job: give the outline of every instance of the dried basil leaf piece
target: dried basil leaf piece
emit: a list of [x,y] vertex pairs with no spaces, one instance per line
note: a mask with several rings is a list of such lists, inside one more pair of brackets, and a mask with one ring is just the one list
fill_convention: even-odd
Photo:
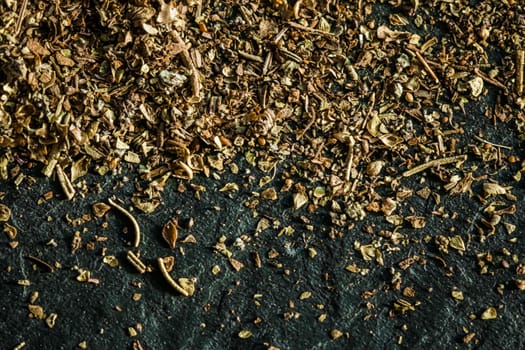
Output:
[[168,244],[171,249],[173,249],[176,247],[176,243],[178,236],[178,220],[173,218],[165,224],[162,231],[162,235],[165,240]]
[[111,206],[103,202],[100,202],[93,204],[92,208],[93,214],[97,217],[101,217],[105,215],[111,208]]

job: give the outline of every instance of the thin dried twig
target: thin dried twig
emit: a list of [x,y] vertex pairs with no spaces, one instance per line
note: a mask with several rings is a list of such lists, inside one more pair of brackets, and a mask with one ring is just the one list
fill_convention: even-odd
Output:
[[516,65],[516,90],[517,94],[521,96],[523,94],[524,86],[524,78],[525,56],[525,50],[518,50],[517,52]]
[[479,141],[496,147],[510,150],[514,149],[512,147],[499,144],[493,143],[482,138],[478,136],[474,135],[474,138]]
[[312,126],[315,123],[316,117],[315,113],[312,109],[311,113],[311,117],[310,120],[303,130],[300,133],[297,137],[297,140],[300,140],[305,134]]
[[281,31],[273,37],[272,42],[275,45],[279,44],[284,35],[288,30],[288,28],[284,27],[286,28],[281,29]]
[[28,259],[44,266],[48,269],[49,269],[50,272],[54,272],[54,267],[50,264],[43,260],[37,257],[30,255],[26,257]]
[[309,109],[310,109],[311,118],[310,119],[308,123],[302,131],[298,134],[297,139],[298,140],[300,140],[305,134],[308,129],[310,129],[315,122],[316,120],[316,116],[315,111],[313,108],[309,108],[309,104],[309,100],[308,95],[305,95],[305,112],[309,113],[308,112]]
[[147,268],[145,264],[141,261],[138,255],[136,255],[133,251],[129,250],[127,254],[127,260],[135,267],[138,272],[142,274],[146,272]]
[[350,181],[351,173],[352,168],[353,170],[354,156],[354,151],[355,141],[352,135],[349,139],[348,150],[348,154],[346,167],[345,174],[345,181]]
[[375,105],[375,93],[374,91],[371,95],[369,100],[370,102],[368,110],[365,116],[365,118],[363,118],[363,121],[361,125],[361,129],[365,129],[367,123]]
[[237,51],[240,56],[248,60],[255,61],[255,62],[264,63],[264,59],[262,57],[248,53],[244,51],[240,50]]
[[298,63],[302,63],[304,61],[302,57],[284,48],[279,48],[279,50],[281,53],[294,61]]
[[491,84],[502,89],[506,91],[507,89],[505,85],[495,79],[492,78],[488,76],[479,70],[480,69],[476,67],[475,69],[474,67],[474,73],[481,78],[486,82]]
[[170,30],[170,34],[181,48],[180,54],[182,55],[182,59],[187,68],[191,71],[191,80],[193,92],[193,97],[200,101],[200,95],[201,85],[199,77],[199,73],[197,69],[194,64],[185,42],[180,35],[175,29]]
[[267,75],[268,72],[272,62],[273,56],[273,54],[270,50],[267,55],[264,61],[263,67],[262,69],[262,73],[263,75]]
[[464,161],[467,159],[467,155],[461,155],[459,156],[455,156],[432,160],[414,167],[404,172],[403,175],[404,177],[408,177],[433,167],[452,163]]
[[141,236],[140,229],[138,223],[131,213],[121,206],[119,205],[110,198],[109,197],[108,201],[110,205],[111,205],[118,210],[123,214],[131,221],[133,228],[135,232],[135,236],[134,247],[138,247],[140,243]]
[[309,27],[303,25],[292,21],[287,22],[290,26],[295,28],[298,29],[311,32],[317,34],[327,35],[330,36],[334,36],[334,34],[329,32],[324,31]]
[[409,44],[408,46],[407,44],[407,49],[414,53],[424,68],[430,75],[435,81],[438,85],[440,83],[439,79],[428,63],[415,46]]
[[159,258],[157,259],[160,270],[163,276],[172,287],[178,292],[185,296],[189,296],[189,293],[180,286],[169,274],[166,268],[163,258]]
[[23,0],[22,3],[18,17],[16,24],[15,31],[15,36],[19,36],[18,35],[20,32],[23,20],[24,20],[25,14],[27,7],[28,0]]

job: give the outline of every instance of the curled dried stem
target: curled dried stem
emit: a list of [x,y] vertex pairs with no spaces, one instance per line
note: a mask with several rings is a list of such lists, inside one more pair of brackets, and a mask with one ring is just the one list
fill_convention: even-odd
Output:
[[50,264],[43,260],[37,257],[30,255],[26,257],[26,258],[43,266],[47,268],[50,272],[54,272],[54,267]]
[[301,4],[302,6],[302,0],[297,0],[293,7],[293,12],[295,20],[300,19],[300,13],[299,15],[300,9]]
[[170,276],[166,268],[163,258],[159,258],[157,259],[160,270],[163,276],[172,287],[178,292],[185,296],[189,296],[189,293],[185,290]]
[[121,206],[119,205],[110,198],[108,200],[109,204],[126,216],[131,222],[135,233],[134,247],[138,247],[139,246],[141,237],[140,228],[137,221],[136,220],[130,212]]

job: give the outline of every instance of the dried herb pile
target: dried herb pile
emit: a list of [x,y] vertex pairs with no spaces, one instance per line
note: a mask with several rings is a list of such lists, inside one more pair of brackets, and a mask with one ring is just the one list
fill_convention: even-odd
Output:
[[[475,196],[484,207],[482,218],[472,223],[480,243],[500,229],[512,234],[517,228],[505,218],[517,212],[512,187],[525,171],[518,145],[496,143],[491,138],[501,124],[512,125],[521,139],[525,137],[524,95],[525,37],[525,8],[517,1],[370,1],[262,0],[112,1],[25,1],[7,0],[0,3],[0,178],[20,184],[27,180],[23,167],[41,167],[43,175],[57,179],[69,200],[75,200],[89,189],[84,179],[90,171],[108,177],[130,168],[141,180],[130,200],[136,208],[150,215],[163,203],[162,192],[172,178],[188,181],[197,192],[204,190],[190,182],[199,175],[220,180],[224,173],[240,173],[239,158],[268,174],[257,180],[262,190],[245,207],[255,211],[260,202],[278,200],[283,192],[292,192],[293,208],[314,215],[319,207],[327,208],[332,226],[329,237],[335,240],[368,216],[383,217],[386,229],[378,231],[368,225],[372,240],[364,244],[356,241],[353,246],[364,260],[384,265],[386,250],[408,246],[410,238],[399,231],[425,228],[430,216],[458,220],[457,208],[445,208],[442,197]],[[446,255],[450,250],[465,252],[472,236],[453,231],[422,239]],[[412,213],[405,203],[415,197],[434,200],[435,209],[427,213]],[[163,234],[168,244],[175,248],[177,221],[169,221]],[[424,259],[414,254],[396,264],[401,272]],[[400,298],[392,309],[403,314],[416,308],[412,303]],[[475,258],[483,274],[493,258],[481,252]],[[473,127],[473,110],[481,113],[482,124],[492,127],[483,130]],[[441,183],[442,193],[425,185],[427,176]],[[492,179],[502,171],[513,171],[505,184]],[[144,274],[146,266],[130,251],[132,264]],[[347,265],[347,271],[366,275],[366,271],[354,263]],[[220,191],[239,191],[239,184],[229,182]],[[1,221],[9,221],[8,207],[3,205]],[[214,248],[220,254],[229,255],[220,241]],[[278,188],[272,183],[277,172],[284,185]],[[263,218],[258,229],[267,229],[273,223]],[[242,269],[240,262],[228,256],[233,269]],[[392,289],[400,288],[402,277],[392,279]],[[330,334],[334,340],[345,335],[336,329]],[[525,289],[523,280],[516,277],[516,287]],[[159,260],[164,274],[167,261]],[[13,232],[7,222],[3,230]]]
[[[455,116],[464,112],[465,103],[483,98],[492,87],[498,103],[484,113],[495,122],[522,121],[510,108],[516,103],[522,105],[523,80],[522,19],[519,6],[506,2],[485,2],[473,8],[466,3],[436,2],[423,7],[416,1],[391,4],[393,11],[387,19],[374,14],[375,1],[351,3],[306,1],[288,2],[185,2],[117,1],[26,4],[10,0],[2,4],[2,65],[3,90],[0,125],[2,150],[1,173],[4,180],[16,175],[18,164],[33,161],[44,165],[43,173],[75,184],[91,168],[102,175],[116,171],[124,163],[136,164],[144,179],[153,180],[147,198],[136,195],[134,205],[149,213],[159,204],[159,193],[168,176],[191,178],[197,173],[222,172],[239,153],[267,172],[283,159],[300,158],[292,173],[327,186],[328,198],[340,198],[359,215],[360,206],[376,202],[373,188],[386,182],[396,190],[401,171],[437,159],[451,157],[446,163],[467,160],[467,145],[460,139],[465,127]],[[486,162],[496,157],[499,165],[507,161],[505,150],[476,139],[477,153]]]

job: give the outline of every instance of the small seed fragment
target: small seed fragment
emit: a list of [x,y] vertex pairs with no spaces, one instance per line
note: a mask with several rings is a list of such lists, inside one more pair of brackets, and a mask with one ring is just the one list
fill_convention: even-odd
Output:
[[29,306],[28,304],[28,308],[30,312],[30,317],[33,318],[39,319],[43,319],[47,316],[46,315],[42,306],[30,304]]
[[93,204],[92,208],[93,214],[97,217],[101,217],[105,215],[111,208],[112,207],[103,202],[100,202]]
[[261,198],[271,200],[277,200],[278,197],[277,194],[276,190],[273,188],[270,188],[263,190],[261,194]]
[[310,298],[312,294],[310,291],[305,291],[304,293],[303,291],[299,297],[300,300],[304,300]]
[[472,332],[464,336],[463,341],[463,342],[467,344],[467,343],[471,342],[474,337],[475,337],[476,333]]
[[525,289],[525,280],[521,279],[516,279],[515,282],[516,286],[518,289],[519,290],[524,291]]
[[496,308],[492,307],[489,307],[482,313],[481,318],[483,320],[491,320],[497,318],[497,312]]
[[453,290],[451,293],[452,297],[457,300],[464,300],[464,296],[462,291],[457,290]]
[[115,256],[111,255],[106,255],[108,256],[104,256],[103,261],[106,264],[111,267],[117,267],[119,266],[119,262],[117,258]]
[[308,197],[303,193],[299,192],[293,194],[293,199],[294,209],[296,209],[296,210],[300,208],[308,202]]
[[238,337],[242,339],[247,339],[251,337],[252,336],[252,332],[248,330],[241,330],[240,332],[239,330]]
[[48,317],[46,319],[46,323],[49,328],[53,328],[55,326],[56,322],[56,320],[58,316],[56,313],[50,313]]
[[9,220],[11,214],[11,210],[9,207],[4,204],[0,204],[0,222],[5,222]]
[[233,258],[229,258],[230,265],[232,266],[234,270],[238,272],[239,271],[243,268],[244,268],[244,264],[241,262]]
[[343,336],[343,332],[338,329],[332,329],[330,333],[332,339],[335,340],[336,340]]
[[219,265],[215,265],[213,266],[211,271],[213,275],[218,275],[220,273],[221,269]]
[[385,162],[381,160],[377,160],[368,164],[367,169],[366,167],[365,173],[370,176],[377,176],[380,174]]

